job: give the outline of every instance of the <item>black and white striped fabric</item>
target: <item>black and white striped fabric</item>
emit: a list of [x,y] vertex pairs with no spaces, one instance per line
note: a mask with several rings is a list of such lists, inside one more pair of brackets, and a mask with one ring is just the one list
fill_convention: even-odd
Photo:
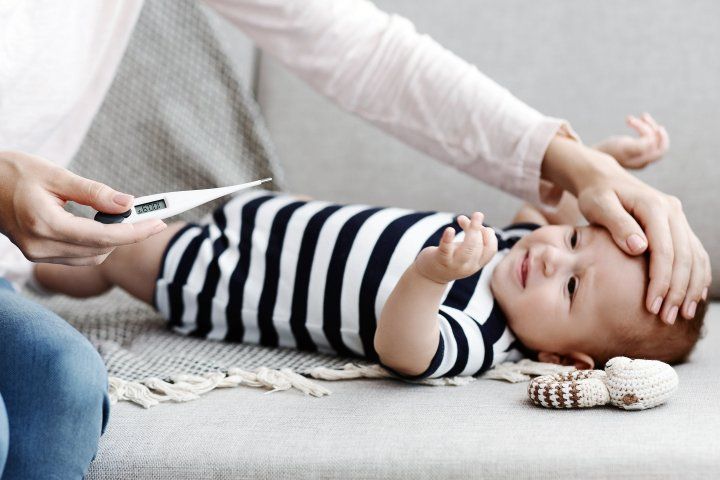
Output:
[[[364,205],[340,205],[322,201],[304,201],[292,196],[257,190],[235,197],[199,224],[189,224],[174,236],[167,247],[156,284],[155,306],[177,332],[203,338],[278,346],[379,360],[373,346],[376,323],[386,300],[402,274],[424,247],[437,245],[444,228],[453,226],[462,238],[462,231],[451,213],[375,207]],[[490,292],[490,280],[493,269],[516,241],[536,226],[517,225],[503,231],[497,230],[498,254],[477,274],[448,284],[438,314],[441,335],[437,351],[427,371],[411,379],[480,374],[498,362],[516,360],[522,357],[522,347],[508,328],[505,318]]]

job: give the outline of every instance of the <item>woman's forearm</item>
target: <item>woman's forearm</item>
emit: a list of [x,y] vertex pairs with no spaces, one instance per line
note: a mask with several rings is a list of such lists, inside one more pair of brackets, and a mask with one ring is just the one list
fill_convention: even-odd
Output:
[[601,177],[611,177],[614,172],[622,169],[610,155],[591,148],[564,136],[557,135],[551,141],[545,153],[541,172],[542,178],[571,193],[576,196],[581,190]]
[[414,262],[404,273],[385,303],[375,333],[374,346],[382,362],[401,373],[409,375],[417,375],[425,371],[436,352],[440,335],[438,317],[439,305],[447,285],[427,278],[417,271]]
[[508,192],[536,203],[540,200],[539,182],[542,158],[551,139],[564,125],[563,121],[543,115],[521,101],[469,63],[452,53],[430,37],[417,32],[411,22],[400,16],[383,12],[370,2],[362,0],[204,0],[245,32],[265,52],[275,57],[294,73],[345,109],[360,116],[420,151]]

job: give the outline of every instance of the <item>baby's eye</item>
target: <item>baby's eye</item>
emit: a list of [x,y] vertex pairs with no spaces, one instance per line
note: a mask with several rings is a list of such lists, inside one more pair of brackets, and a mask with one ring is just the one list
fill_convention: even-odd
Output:
[[577,229],[574,229],[570,240],[571,247],[574,249],[576,247],[577,243],[578,236]]
[[572,300],[574,293],[577,287],[577,280],[575,277],[571,277],[568,282],[567,286],[568,290],[571,300]]

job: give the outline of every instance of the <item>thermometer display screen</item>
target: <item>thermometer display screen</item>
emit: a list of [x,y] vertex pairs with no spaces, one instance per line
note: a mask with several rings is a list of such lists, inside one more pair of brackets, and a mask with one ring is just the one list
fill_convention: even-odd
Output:
[[162,199],[142,204],[135,206],[136,214],[140,215],[167,208],[166,202]]

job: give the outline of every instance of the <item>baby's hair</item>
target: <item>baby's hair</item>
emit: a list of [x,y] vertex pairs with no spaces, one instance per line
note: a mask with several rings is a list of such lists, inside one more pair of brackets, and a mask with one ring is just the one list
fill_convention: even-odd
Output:
[[668,325],[661,321],[659,317],[645,312],[637,318],[622,323],[627,327],[618,332],[614,342],[596,356],[596,361],[603,364],[612,357],[619,356],[657,360],[672,364],[682,363],[686,361],[700,338],[704,337],[704,319],[707,309],[707,301],[700,300],[696,308],[696,313],[692,319],[686,319],[679,316],[673,325]]
[[[596,362],[603,364],[615,356],[622,356],[653,360],[659,360],[672,365],[686,362],[698,341],[704,334],[703,328],[705,316],[708,304],[705,300],[699,299],[694,317],[687,320],[678,313],[674,324],[669,325],[660,319],[659,315],[654,315],[649,312],[641,301],[636,304],[634,308],[629,308],[630,317],[621,322],[622,327],[615,335],[613,344],[607,346],[599,357],[595,357]],[[639,257],[643,261],[646,274],[645,294],[649,283],[649,251]]]

